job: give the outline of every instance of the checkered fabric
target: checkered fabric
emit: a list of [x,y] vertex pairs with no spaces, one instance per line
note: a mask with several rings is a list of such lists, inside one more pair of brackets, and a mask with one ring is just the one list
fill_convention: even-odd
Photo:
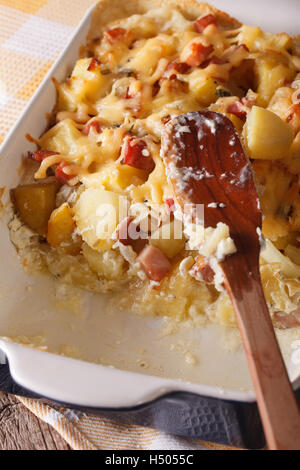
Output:
[[[38,86],[60,51],[63,49],[71,33],[87,9],[95,1],[91,0],[0,0],[0,144],[4,139],[7,133]],[[105,418],[101,418],[66,409],[52,407],[30,399],[19,398],[22,403],[33,412],[36,416],[50,424],[60,433],[73,449],[110,449],[117,450],[128,449],[132,450],[143,449],[156,450],[160,449],[179,450],[190,450],[203,449],[207,450],[228,449],[227,447],[201,442],[195,439],[186,439],[168,435],[158,431],[134,425],[126,425],[111,421]]]
[[0,0],[0,135],[0,144],[27,102],[31,97],[55,59],[66,43],[70,35],[87,9],[95,1],[91,0]]

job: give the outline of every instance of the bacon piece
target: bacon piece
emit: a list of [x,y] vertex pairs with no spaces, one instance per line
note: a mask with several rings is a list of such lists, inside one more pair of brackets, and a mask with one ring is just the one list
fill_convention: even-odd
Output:
[[209,60],[209,64],[213,64],[222,65],[229,63],[228,62],[226,59],[220,58],[214,55],[215,56],[212,56]]
[[156,80],[152,86],[152,97],[155,97],[158,93],[160,89],[160,85],[159,80]]
[[216,56],[212,56],[211,58],[205,61],[201,64],[201,68],[205,68],[212,64],[215,65],[221,65],[228,64],[228,61],[225,59],[220,58]]
[[[141,91],[134,92],[130,91],[130,87],[128,87],[124,90],[122,98],[127,100],[131,100],[133,101],[129,101],[127,105],[126,104],[126,109],[130,110],[135,117],[141,111],[142,107],[142,95]],[[152,95],[152,90],[151,93]]]
[[206,27],[212,24],[217,25],[216,19],[214,15],[210,14],[206,15],[201,18],[197,19],[194,23],[195,28],[197,32],[202,33]]
[[294,311],[288,314],[284,312],[280,311],[275,312],[274,315],[274,319],[278,328],[285,329],[296,327],[300,325],[299,312],[299,308]]
[[33,137],[28,133],[26,133],[25,136],[28,141],[34,143],[38,144],[38,139],[36,139]]
[[163,124],[165,124],[169,122],[171,118],[171,116],[169,115],[162,117],[161,120]]
[[181,74],[185,74],[190,68],[190,67],[186,62],[182,62],[172,61],[170,62],[169,62],[166,68],[166,71],[173,70]]
[[171,263],[161,250],[156,247],[152,245],[146,245],[138,256],[137,260],[140,264],[142,270],[144,271],[148,278],[156,282],[160,282],[166,275],[170,271],[171,267]]
[[114,44],[119,41],[123,41],[126,37],[128,33],[129,32],[125,29],[120,27],[118,27],[108,30],[104,33],[105,37],[108,41],[110,44]]
[[81,132],[85,135],[89,135],[91,129],[92,129],[97,133],[101,133],[103,129],[100,120],[93,120],[85,125],[82,130]]
[[121,151],[122,159],[122,163],[148,172],[152,172],[155,167],[155,164],[151,155],[144,140],[133,137],[126,137],[122,147],[122,153]]
[[[124,219],[123,219],[118,226],[116,232],[117,239],[124,245],[131,245],[133,240],[130,236],[130,228],[134,219],[133,217],[128,217]],[[137,226],[133,227],[137,231],[136,227]]]
[[238,67],[243,61],[243,60],[247,58],[249,51],[248,47],[244,44],[240,44],[233,49],[229,51],[228,50],[228,55],[230,58],[230,62],[233,67]]
[[90,71],[92,71],[99,67],[100,67],[101,63],[101,62],[97,60],[97,59],[93,57],[94,58],[92,58],[87,70]]
[[237,116],[239,118],[244,121],[246,120],[247,114],[241,102],[240,101],[236,101],[236,102],[229,104],[226,111],[231,114],[233,114]]
[[131,246],[136,253],[140,253],[143,249],[147,243],[147,236],[141,236],[142,232],[140,231],[140,227],[134,223],[134,218],[129,216],[121,221],[117,228],[116,233],[117,238],[123,245],[127,246]]
[[200,66],[207,58],[211,53],[214,49],[212,45],[206,46],[204,44],[200,43],[192,43],[190,47],[190,53],[188,57],[187,57],[185,61],[189,66],[194,67]]
[[234,51],[234,53],[238,52],[240,53],[244,52],[248,52],[248,53],[250,52],[249,49],[246,44],[241,44],[237,46],[236,47]]
[[167,209],[169,213],[173,213],[175,210],[175,203],[173,198],[167,198],[165,201],[165,203],[167,207]]
[[243,44],[238,45],[236,48],[236,49],[243,48],[245,51],[250,52],[250,51],[247,45],[243,43]]
[[287,118],[286,117],[286,122],[290,123],[289,122],[296,116],[300,116],[300,103],[296,103],[292,105],[289,110],[290,112]]
[[74,177],[74,175],[71,175],[64,172],[64,168],[69,165],[68,164],[67,162],[63,161],[57,167],[55,171],[55,176],[58,181],[64,184]]
[[198,279],[200,277],[204,282],[209,283],[213,283],[215,274],[213,270],[206,261],[204,257],[202,255],[198,255],[196,259],[196,263],[195,264],[192,268],[193,273],[194,273],[196,278]]
[[33,152],[29,151],[27,157],[38,162],[41,162],[46,158],[53,155],[57,154],[57,152],[52,152],[54,151],[40,149],[40,150],[35,151]]
[[128,99],[132,99],[135,95],[130,93],[130,88],[129,85],[126,89],[125,97],[123,98]]

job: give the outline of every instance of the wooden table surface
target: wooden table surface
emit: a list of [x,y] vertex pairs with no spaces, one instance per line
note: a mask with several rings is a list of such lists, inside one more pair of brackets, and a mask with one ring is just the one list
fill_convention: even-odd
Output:
[[61,436],[49,425],[40,420],[12,395],[10,395],[0,392],[0,450],[70,450],[71,448]]

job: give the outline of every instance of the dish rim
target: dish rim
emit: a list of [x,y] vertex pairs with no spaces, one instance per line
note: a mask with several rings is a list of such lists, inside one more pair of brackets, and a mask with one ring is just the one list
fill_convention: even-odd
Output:
[[[31,348],[0,338],[0,348],[6,356],[8,361],[11,375],[14,381],[26,389],[55,401],[67,403],[71,405],[113,409],[127,409],[148,403],[172,392],[188,392],[203,396],[225,400],[249,403],[255,402],[255,394],[251,391],[238,391],[220,387],[200,384],[143,374],[91,363]],[[21,125],[26,118],[30,116],[32,106],[38,99],[71,48],[73,41],[90,21],[97,1],[87,11],[74,31],[66,45],[54,62],[50,69],[10,130],[0,148],[1,156],[9,147],[11,141],[18,132]],[[67,370],[72,371],[74,380],[79,372],[84,375],[84,371],[90,370],[89,388],[97,390],[97,395],[84,395],[84,389],[75,399],[68,381],[63,388],[59,382],[60,387],[53,387],[58,378],[57,373],[58,367],[65,372],[64,379],[67,375]],[[122,391],[123,402],[103,395],[99,391],[101,382],[105,379],[114,384],[118,374],[120,383],[124,383],[122,378],[127,376],[127,382],[131,382],[133,388],[141,387],[138,394],[135,398],[131,392],[125,399]],[[107,386],[108,394],[112,386]],[[75,383],[71,380],[71,388]],[[151,383],[155,384],[154,390]],[[42,363],[43,367],[38,366]]]

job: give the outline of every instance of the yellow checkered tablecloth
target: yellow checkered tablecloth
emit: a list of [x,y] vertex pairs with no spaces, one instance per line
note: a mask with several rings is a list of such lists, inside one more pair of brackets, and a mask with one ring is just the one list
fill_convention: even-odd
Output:
[[95,0],[0,0],[0,7],[0,140],[0,144],[10,128],[14,123],[27,102],[31,97],[55,59],[66,43],[70,35],[87,9]]
[[[85,12],[95,0],[0,0],[0,143],[1,143],[57,56],[64,47],[71,33]],[[227,447],[201,442],[195,439],[187,439],[176,437],[154,430],[138,426],[121,424],[107,419],[81,413],[66,409],[52,407],[30,399],[20,398],[23,404],[41,419],[52,425],[65,439],[73,449],[110,449],[117,450],[128,449],[132,450],[143,449],[155,450],[162,449],[174,450],[229,449]]]

